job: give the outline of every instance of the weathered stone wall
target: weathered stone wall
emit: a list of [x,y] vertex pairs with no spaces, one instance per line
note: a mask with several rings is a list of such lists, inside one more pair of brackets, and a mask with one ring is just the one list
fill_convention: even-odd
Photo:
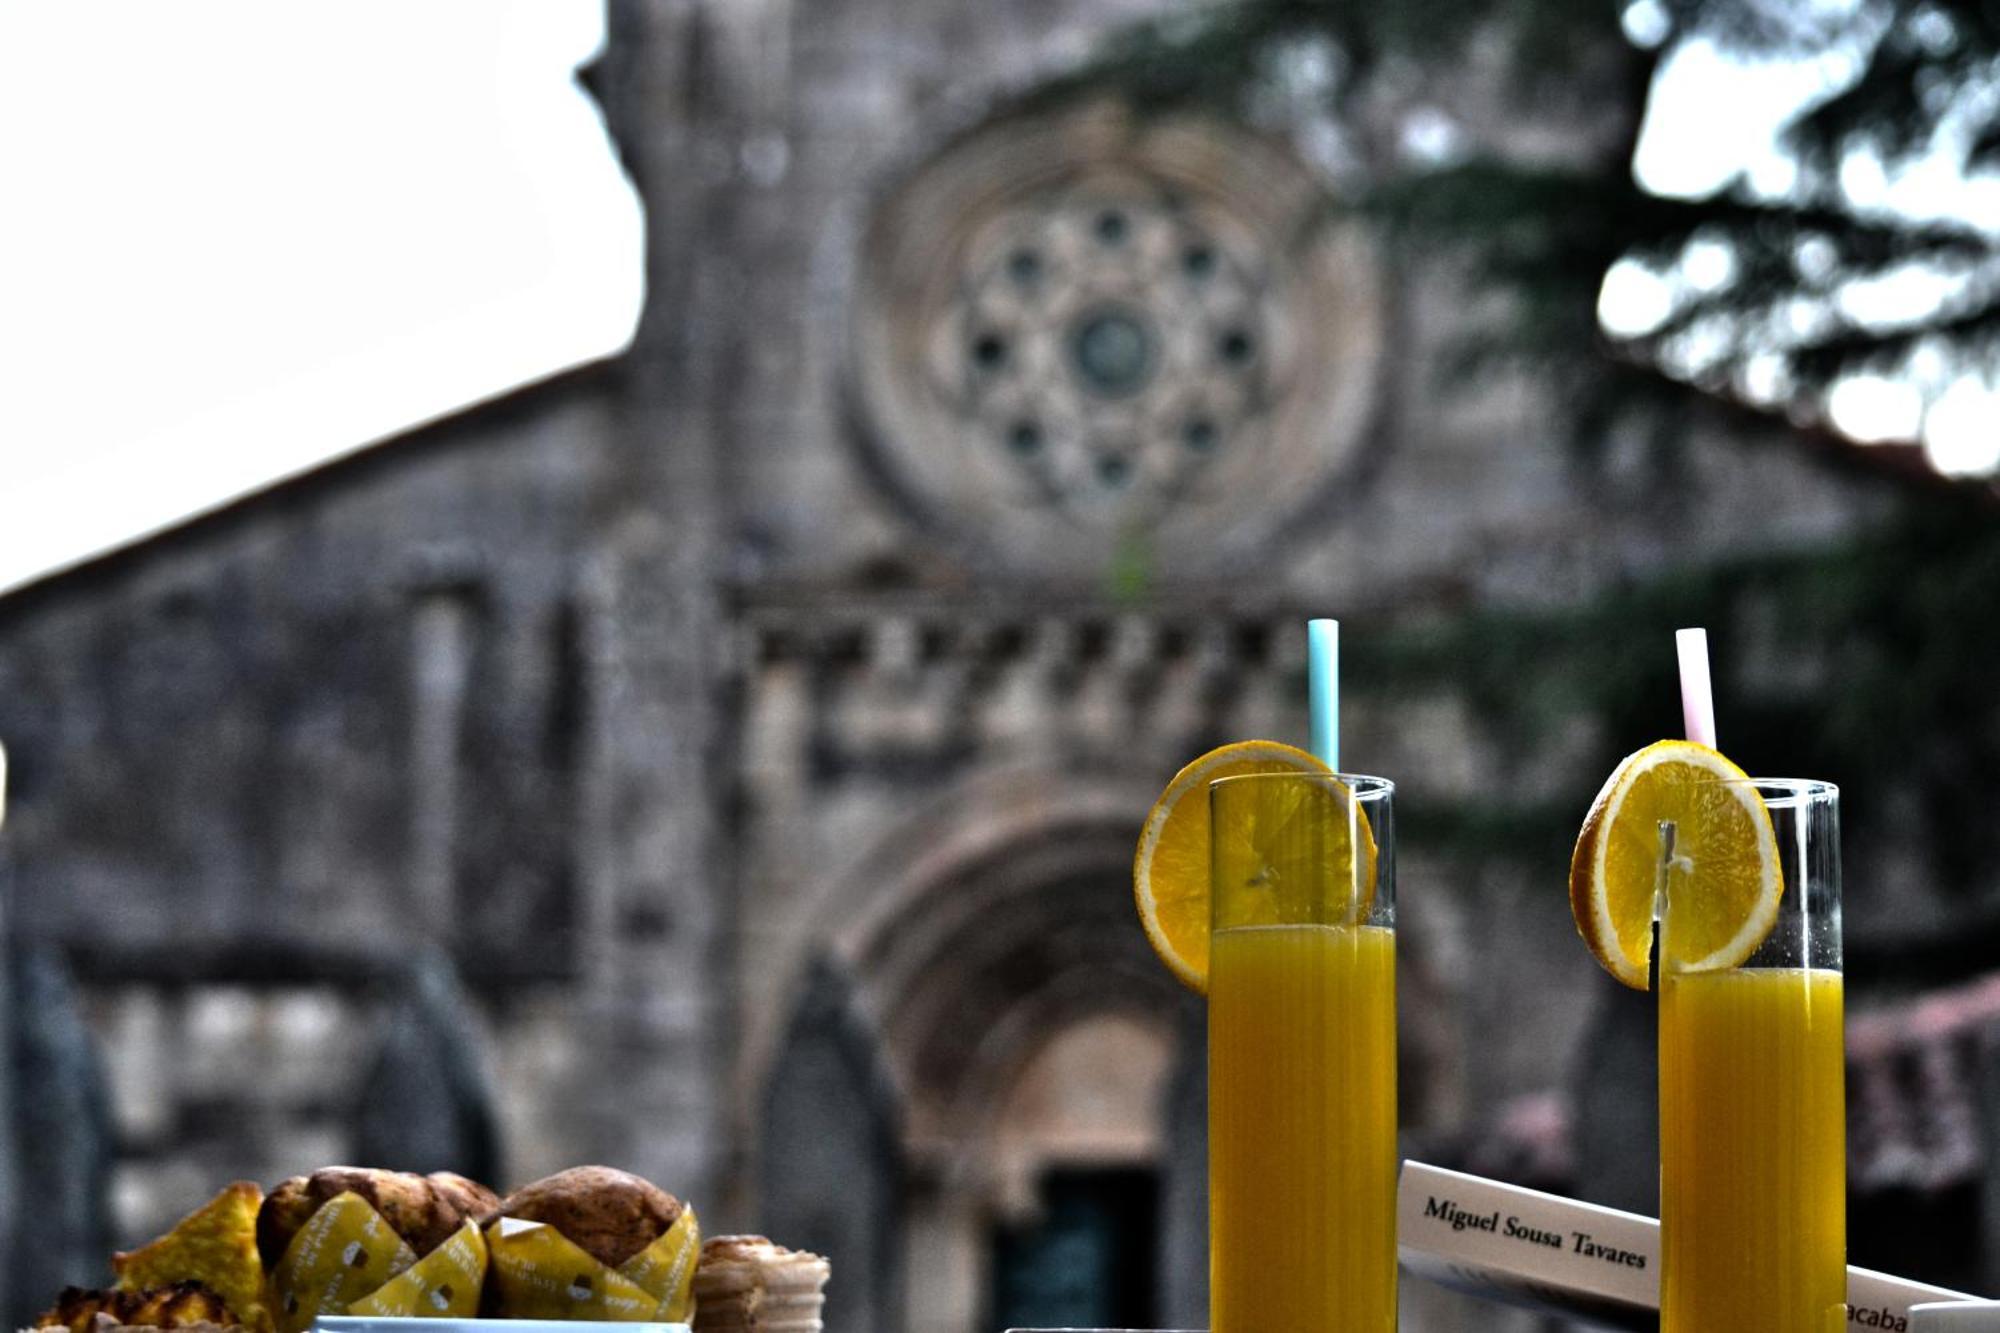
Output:
[[324,483],[259,499],[235,513],[12,600],[0,611],[0,707],[14,760],[8,840],[22,930],[85,939],[104,952],[257,941],[373,950],[391,941],[434,936],[462,949],[471,969],[507,979],[569,974],[575,942],[568,882],[582,857],[570,812],[580,758],[587,550],[582,543],[604,422],[598,388],[587,376],[428,439],[404,454],[370,457]]
[[[64,943],[87,985],[89,1015],[107,1056],[122,1163],[112,1181],[116,1240],[141,1238],[227,1178],[273,1179],[355,1151],[364,1076],[389,1033],[397,970],[436,947],[487,996],[506,1080],[501,1106],[525,1164],[571,1159],[591,1146],[579,1128],[551,1139],[521,1103],[562,1102],[569,1071],[543,1073],[527,1052],[582,1044],[574,997],[587,946],[577,883],[592,863],[589,717],[601,672],[587,659],[593,611],[586,519],[602,467],[606,376],[584,374],[351,466],[324,481],[256,500],[228,515],[12,600],[0,612],[0,723],[15,758],[5,849],[19,934]],[[551,1042],[536,1013],[554,1001],[566,1012],[561,1036]]]

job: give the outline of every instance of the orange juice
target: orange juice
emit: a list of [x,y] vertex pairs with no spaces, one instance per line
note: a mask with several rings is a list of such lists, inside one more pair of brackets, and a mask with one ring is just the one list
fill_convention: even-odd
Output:
[[1846,1323],[1843,989],[1839,972],[1802,968],[1739,968],[1706,973],[1662,973],[1659,1017],[1662,1262],[1662,1333],[1841,1333]]
[[1388,1333],[1396,1328],[1396,1081],[1393,929],[1350,925],[1262,925],[1224,928],[1213,935],[1209,977],[1209,1021],[1211,1321],[1214,1333]]

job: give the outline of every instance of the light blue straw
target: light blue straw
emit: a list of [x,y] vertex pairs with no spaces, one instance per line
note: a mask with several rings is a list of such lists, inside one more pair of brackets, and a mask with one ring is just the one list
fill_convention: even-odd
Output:
[[1309,727],[1311,752],[1333,771],[1339,772],[1339,621],[1321,618],[1308,621],[1309,679]]

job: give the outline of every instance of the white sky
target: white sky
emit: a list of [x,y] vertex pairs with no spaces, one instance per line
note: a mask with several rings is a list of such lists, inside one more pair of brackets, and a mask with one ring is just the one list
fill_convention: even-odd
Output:
[[0,592],[442,414],[623,348],[641,305],[643,225],[638,198],[616,166],[597,110],[572,79],[603,41],[602,0],[348,0],[336,6],[241,0],[0,0],[0,359]]
[[[1779,150],[1778,135],[1796,107],[1852,78],[1857,57],[1851,52],[1813,62],[1741,62],[1701,39],[1681,45],[1663,66],[1649,103],[1634,163],[1635,177],[1649,190],[1669,196],[1702,196],[1742,174],[1755,192],[1776,196],[1790,186],[1795,171]],[[1980,375],[1947,376],[1943,369],[1919,363],[1898,376],[1854,375],[1833,385],[1826,408],[1832,424],[1860,444],[1921,441],[1933,466],[1947,475],[1988,474],[2000,466],[2000,389]],[[1872,158],[1857,157],[1842,165],[1841,185],[1853,205],[1924,219],[1956,219],[2000,235],[2000,176],[1961,177],[1955,152],[1936,152],[1893,174]],[[1906,271],[1849,289],[1841,303],[1846,313],[1865,320],[1892,321],[1919,317],[1950,289],[1949,281],[1937,274]],[[1607,275],[1599,312],[1612,331],[1643,332],[1667,316],[1673,297],[1671,285],[1635,264],[1623,263]]]
[[[602,0],[348,0],[340,5],[234,0],[0,0],[0,532],[0,592],[482,399],[624,348],[642,305],[643,223],[636,195],[617,169],[596,109],[571,76],[603,43]],[[1697,41],[1675,54],[1657,84],[1634,167],[1645,186],[1666,194],[1702,194],[1738,173],[1774,193],[1788,182],[1775,137],[1788,111],[1844,74],[1840,63],[1746,66]],[[1869,375],[1838,385],[1828,408],[1834,423],[1859,440],[1922,438],[1940,470],[1978,473],[2000,464],[2000,394],[1971,379],[1929,386]],[[2000,178],[1966,182],[1934,162],[1894,177],[1859,166],[1845,182],[1860,202],[1912,213],[1966,217],[2000,232]],[[1657,278],[1626,265],[1609,275],[1600,307],[1610,327],[1639,324],[1669,296]],[[1905,282],[1856,300],[1907,301]]]

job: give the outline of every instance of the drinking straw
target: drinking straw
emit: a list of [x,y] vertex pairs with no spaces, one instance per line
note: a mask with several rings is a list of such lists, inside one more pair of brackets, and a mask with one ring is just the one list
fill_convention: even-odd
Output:
[[1716,727],[1710,673],[1706,631],[1702,628],[1682,628],[1676,633],[1685,738],[1716,749]]
[[1339,641],[1337,619],[1317,618],[1308,621],[1309,713],[1310,749],[1331,771],[1339,772],[1338,723],[1338,663]]

